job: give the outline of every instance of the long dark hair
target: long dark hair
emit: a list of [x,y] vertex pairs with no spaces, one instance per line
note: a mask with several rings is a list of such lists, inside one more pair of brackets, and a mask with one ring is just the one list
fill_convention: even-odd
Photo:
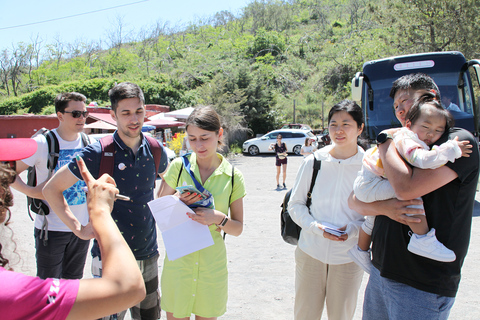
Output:
[[[357,124],[357,128],[361,128],[364,123],[364,119],[362,110],[360,106],[353,101],[348,99],[345,99],[331,108],[328,115],[328,124],[330,124],[331,119],[333,115],[339,112],[344,111],[348,113],[354,120]],[[364,138],[364,131],[357,137],[357,144],[365,150],[369,148],[368,140]]]

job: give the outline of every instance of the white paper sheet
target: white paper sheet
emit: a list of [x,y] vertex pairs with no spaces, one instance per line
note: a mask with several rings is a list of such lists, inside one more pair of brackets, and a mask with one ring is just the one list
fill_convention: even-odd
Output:
[[179,258],[207,247],[213,245],[214,243],[208,227],[192,220],[186,214],[186,212],[195,213],[176,196],[166,196],[150,201],[148,204],[162,235],[163,240],[169,260],[173,261]]

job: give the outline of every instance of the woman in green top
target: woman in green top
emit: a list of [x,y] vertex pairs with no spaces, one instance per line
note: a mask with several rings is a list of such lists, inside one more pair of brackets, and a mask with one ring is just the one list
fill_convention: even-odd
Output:
[[[236,236],[241,235],[243,228],[243,198],[246,194],[243,176],[239,170],[232,167],[230,163],[217,152],[217,148],[221,143],[223,132],[219,116],[212,107],[197,107],[187,119],[186,129],[191,148],[194,152],[187,156],[191,165],[190,169],[197,181],[213,195],[215,209],[203,208],[194,208],[196,215],[188,214],[190,218],[204,225],[208,225],[214,241],[213,245],[170,262],[166,255],[161,280],[161,308],[167,312],[167,319],[190,319],[191,314],[195,314],[197,320],[210,319],[216,319],[226,312],[226,308],[228,289],[228,280],[226,250],[220,231]],[[176,194],[185,204],[190,205],[199,200],[199,195],[185,193],[180,195],[175,191],[176,186],[189,185],[195,185],[188,169],[184,167],[181,157],[176,159],[170,164],[159,192],[159,196],[171,195]],[[229,208],[231,213],[229,219],[228,214]]]

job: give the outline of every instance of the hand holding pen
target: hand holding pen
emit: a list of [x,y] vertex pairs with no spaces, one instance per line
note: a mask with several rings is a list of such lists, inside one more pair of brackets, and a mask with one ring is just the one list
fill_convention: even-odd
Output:
[[[81,173],[85,180],[86,172],[90,173],[88,171],[88,170],[85,165],[82,158],[77,155],[76,159],[80,169]],[[98,181],[103,180],[107,181],[107,182],[116,186],[114,179],[107,174],[104,180],[102,175]],[[130,201],[130,198],[126,196],[122,195],[119,194],[117,189],[117,193],[115,193],[115,199],[121,200],[124,201]],[[86,193],[88,193],[88,187],[86,186],[81,189]],[[95,181],[92,176],[91,180]],[[85,181],[87,184],[88,185],[87,181]]]

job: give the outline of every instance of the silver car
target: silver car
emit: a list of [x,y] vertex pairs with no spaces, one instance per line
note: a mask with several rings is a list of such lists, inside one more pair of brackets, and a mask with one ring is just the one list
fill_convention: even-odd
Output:
[[286,145],[289,153],[293,153],[297,155],[300,155],[302,145],[304,145],[306,137],[312,139],[312,144],[316,146],[316,136],[310,131],[303,130],[299,129],[278,129],[270,132],[261,137],[247,140],[243,144],[243,152],[254,156],[260,153],[274,153],[274,150],[268,150],[270,145],[273,143],[276,143],[276,139],[279,133],[282,135],[282,140]]

